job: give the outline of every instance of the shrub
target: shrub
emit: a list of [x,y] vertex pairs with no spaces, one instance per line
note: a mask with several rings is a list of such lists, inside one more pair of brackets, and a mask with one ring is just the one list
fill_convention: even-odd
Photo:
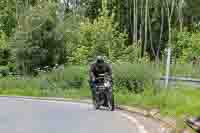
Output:
[[18,77],[6,77],[8,78],[4,78],[0,80],[0,88],[3,89],[23,89],[21,90],[26,89],[36,89],[40,88],[40,79],[24,77],[16,78]]
[[158,79],[159,74],[157,70],[156,72],[156,69],[154,69],[153,65],[149,64],[138,64],[124,63],[120,63],[118,64],[114,64],[113,67],[114,78],[114,82],[116,86],[116,87],[120,88],[124,87],[131,91],[133,90],[137,92],[139,90],[137,89],[141,89],[146,85],[153,85],[154,80]]
[[10,54],[10,49],[8,47],[8,38],[5,33],[4,33],[0,31],[0,65],[7,65],[9,60]]
[[187,63],[192,62],[198,64],[200,63],[200,52],[199,41],[200,33],[199,31],[195,32],[189,32],[186,31],[178,33],[176,37],[177,37],[176,40],[174,47],[173,45],[174,49],[174,52],[172,52],[176,54],[175,57],[178,58],[178,62],[183,63]]
[[78,88],[82,87],[84,82],[86,78],[86,72],[84,67],[76,66],[68,66],[63,70],[57,70],[46,75],[42,77],[41,87],[42,89],[46,89],[51,88],[51,89],[56,88],[68,89],[71,88]]
[[1,76],[5,77],[6,76],[9,74],[9,68],[5,66],[4,67],[0,67],[0,72]]

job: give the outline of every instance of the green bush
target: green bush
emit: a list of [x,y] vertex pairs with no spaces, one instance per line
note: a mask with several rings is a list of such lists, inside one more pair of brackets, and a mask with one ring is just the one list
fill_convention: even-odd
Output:
[[0,76],[4,76],[2,77],[8,76],[9,72],[9,68],[5,66],[1,67],[0,68]]
[[200,63],[200,50],[199,43],[200,33],[199,31],[195,32],[191,32],[185,31],[183,32],[181,32],[177,33],[176,40],[173,47],[174,52],[172,52],[176,55],[174,55],[179,63],[191,63],[189,62],[198,63],[196,64]]
[[31,89],[39,89],[40,87],[40,79],[33,78],[27,77],[6,77],[8,78],[4,78],[0,80],[0,88],[3,89],[28,89],[28,88]]
[[9,60],[10,54],[10,49],[8,47],[8,38],[4,32],[0,31],[0,65],[7,65]]
[[65,66],[67,67],[63,70],[57,70],[48,74],[47,74],[42,77],[41,87],[42,89],[51,88],[60,88],[64,89],[68,88],[79,88],[83,86],[83,84],[86,79],[86,72],[85,67],[75,66]]
[[126,89],[131,90],[138,91],[136,90],[141,89],[146,85],[153,85],[153,82],[157,79],[159,78],[159,71],[155,70],[153,65],[149,64],[138,64],[124,63],[120,63],[118,64],[114,64],[113,67],[114,79],[114,83],[117,88],[128,88]]

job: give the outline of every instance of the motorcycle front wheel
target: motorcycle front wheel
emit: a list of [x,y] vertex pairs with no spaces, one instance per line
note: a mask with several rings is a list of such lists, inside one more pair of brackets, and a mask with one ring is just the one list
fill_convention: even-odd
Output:
[[95,110],[96,108],[96,110],[100,109],[100,106],[98,100],[99,102],[98,95],[95,95],[95,98],[93,98],[93,105]]
[[107,99],[108,105],[109,112],[110,111],[114,111],[115,109],[114,98],[114,94],[110,94],[112,95]]
[[100,105],[98,104],[96,100],[93,100],[93,105],[96,110],[100,109]]

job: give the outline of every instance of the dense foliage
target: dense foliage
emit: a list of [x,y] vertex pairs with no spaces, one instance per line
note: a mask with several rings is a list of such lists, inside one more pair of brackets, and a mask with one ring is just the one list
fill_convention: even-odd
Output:
[[200,39],[199,41],[200,36],[200,32],[191,32],[183,31],[185,32],[178,33],[177,38],[176,46],[174,48],[177,58],[180,63],[188,62],[192,61],[195,64],[199,64],[200,62]]
[[132,62],[142,63],[157,60],[162,60],[165,54],[164,49],[168,47],[173,47],[173,57],[176,63],[199,63],[200,54],[199,45],[199,22],[200,10],[199,12],[200,3],[196,0],[192,1],[186,0],[129,0],[122,1],[118,0],[65,0],[62,2],[55,0],[47,0],[41,1],[33,0],[29,1],[17,0],[1,0],[0,5],[0,65],[9,67],[9,69],[23,74],[32,73],[38,68],[43,69],[47,66],[51,69],[57,64],[88,64],[97,55],[102,55],[112,62]]

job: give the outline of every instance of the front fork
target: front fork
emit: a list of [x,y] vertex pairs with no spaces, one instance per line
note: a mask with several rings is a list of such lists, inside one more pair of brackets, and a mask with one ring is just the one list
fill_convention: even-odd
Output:
[[112,104],[112,89],[110,89],[112,88],[108,89],[106,96],[107,96],[107,102],[109,104],[107,105]]

